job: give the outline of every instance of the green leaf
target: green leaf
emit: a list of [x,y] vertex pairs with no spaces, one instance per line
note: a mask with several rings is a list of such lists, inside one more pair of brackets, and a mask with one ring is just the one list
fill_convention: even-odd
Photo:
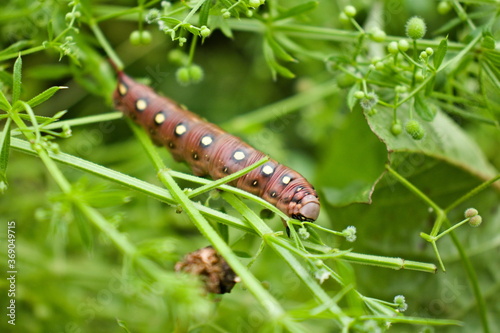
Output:
[[6,111],[11,109],[11,106],[4,94],[3,91],[0,90],[0,109]]
[[50,98],[58,91],[62,89],[66,89],[69,87],[61,86],[56,86],[48,89],[34,97],[27,102],[31,107],[34,107],[46,101]]
[[353,110],[356,105],[357,101],[358,101],[356,97],[354,96],[355,92],[360,90],[360,83],[358,82],[352,86],[349,91],[347,97],[347,103],[350,110],[350,111],[354,111]]
[[273,79],[276,80],[276,75],[277,73],[286,78],[290,78],[290,79],[295,77],[295,74],[285,67],[279,64],[276,60],[273,50],[269,44],[264,40],[264,47],[263,45],[264,55],[265,59],[271,71]]
[[191,24],[187,23],[183,24],[182,23],[182,27],[186,30],[193,34],[194,35],[199,35],[199,29]]
[[11,118],[8,118],[1,134],[0,135],[0,181],[6,182],[6,171],[8,163],[9,154],[10,148],[10,139],[11,135],[10,131],[11,123]]
[[433,76],[427,84],[425,88],[425,96],[429,96],[433,93],[436,80],[436,76],[434,74]]
[[303,4],[298,5],[287,10],[276,17],[275,17],[273,21],[275,22],[279,20],[282,20],[287,18],[292,17],[305,13],[314,9],[318,6],[319,2],[317,1],[310,1]]
[[178,19],[171,17],[167,17],[165,18],[160,19],[163,20],[166,24],[170,24],[170,25],[174,26],[182,22]]
[[437,50],[434,55],[433,63],[436,70],[438,70],[444,59],[447,52],[448,42],[448,37],[445,37],[440,43]]
[[0,52],[0,56],[2,56],[11,53],[16,53],[28,46],[32,45],[33,43],[32,41],[28,40],[21,40],[7,47],[1,51]]
[[54,35],[53,22],[54,21],[50,20],[47,25],[48,41],[53,41]]
[[432,121],[435,117],[437,113],[437,110],[429,103],[425,99],[421,94],[417,94],[414,99],[414,107],[416,112],[420,117],[422,119],[426,121]]
[[199,25],[200,27],[208,24],[209,11],[210,11],[212,5],[212,1],[210,0],[205,0],[200,10],[199,17]]
[[276,57],[282,60],[290,62],[296,62],[296,59],[292,57],[289,53],[287,53],[279,43],[274,39],[270,33],[266,33],[266,41],[269,45],[269,46],[273,51]]
[[[391,133],[388,125],[392,120],[392,115],[389,109],[382,107],[377,114],[367,119],[372,130],[386,145],[389,152],[414,153],[422,154],[432,158],[446,162],[462,169],[482,179],[486,180],[493,177],[497,174],[497,170],[491,165],[479,146],[468,136],[466,132],[448,117],[444,112],[438,111],[432,122],[425,122],[421,124],[424,129],[426,134],[422,140],[418,141],[414,140],[408,135],[400,135],[396,137]],[[408,119],[405,112],[397,112],[401,122],[405,124]]]
[[12,103],[14,103],[19,99],[21,92],[21,88],[22,82],[21,83],[22,72],[21,74],[22,68],[22,59],[20,55],[19,55],[14,65],[13,78],[13,88]]

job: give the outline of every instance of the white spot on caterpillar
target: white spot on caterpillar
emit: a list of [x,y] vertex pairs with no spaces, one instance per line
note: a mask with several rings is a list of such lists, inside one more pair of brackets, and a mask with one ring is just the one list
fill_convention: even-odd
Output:
[[186,126],[181,123],[182,124],[178,124],[175,129],[175,134],[178,136],[180,136],[186,132],[187,130]]
[[163,112],[159,112],[155,115],[154,120],[155,124],[160,125],[166,120],[166,117],[164,113]]
[[136,101],[136,107],[137,111],[143,111],[148,107],[147,102],[146,100],[141,98]]
[[285,176],[282,177],[282,183],[286,185],[290,183],[291,179],[291,177],[285,175]]
[[118,91],[121,96],[123,96],[127,94],[128,90],[128,88],[124,83],[120,82],[118,86]]
[[211,143],[212,145],[213,140],[211,136],[205,135],[207,136],[203,136],[200,141],[202,146],[204,147],[208,147]]
[[244,152],[240,151],[236,151],[235,153],[234,151],[233,157],[235,160],[240,161],[244,159],[246,157]]
[[264,165],[262,169],[262,173],[267,176],[271,175],[274,171],[274,168],[269,165]]

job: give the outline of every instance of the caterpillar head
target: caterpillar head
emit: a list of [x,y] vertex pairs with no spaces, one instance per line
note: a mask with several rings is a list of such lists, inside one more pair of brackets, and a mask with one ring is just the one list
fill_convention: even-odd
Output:
[[285,190],[286,194],[282,196],[280,201],[277,206],[281,209],[280,206],[284,206],[286,214],[293,218],[302,221],[306,221],[313,222],[318,218],[320,210],[320,205],[319,200],[314,189],[306,184],[294,184],[294,185]]

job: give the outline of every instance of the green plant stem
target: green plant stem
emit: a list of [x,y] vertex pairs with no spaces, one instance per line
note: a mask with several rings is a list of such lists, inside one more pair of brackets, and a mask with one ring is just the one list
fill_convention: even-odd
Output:
[[122,70],[124,67],[123,63],[115,52],[113,48],[109,43],[100,29],[95,19],[91,18],[88,24],[91,29],[99,42],[99,43],[103,48],[108,56],[112,61],[118,70]]
[[480,318],[484,333],[489,333],[490,331],[489,324],[487,316],[488,310],[483,296],[482,295],[478,280],[477,275],[467,254],[461,243],[458,239],[455,233],[453,231],[449,234],[453,242],[453,243],[458,251],[469,281],[472,287],[472,289],[477,305],[477,309],[479,313]]
[[444,210],[445,213],[447,213],[462,203],[466,201],[480,192],[484,190],[492,185],[496,182],[500,180],[500,174],[498,174],[498,175],[489,180],[484,182],[473,189],[463,196],[459,198],[452,203],[447,207]]
[[334,252],[316,255],[310,255],[307,257],[323,259],[335,258],[349,262],[374,266],[389,268],[398,270],[403,269],[421,271],[431,273],[435,273],[437,269],[436,265],[428,263],[407,260],[400,258],[393,258],[382,256],[363,254],[347,251],[342,251],[339,256],[336,249]]
[[[176,204],[168,191],[164,189],[138,179],[104,167],[71,155],[63,153],[54,154],[49,152],[49,155],[53,160],[115,183],[149,196],[153,198],[171,205]],[[249,233],[255,233],[253,229],[248,226],[245,222],[237,218],[214,210],[197,203],[195,203],[196,208],[204,214],[214,220],[228,225]],[[37,156],[37,154],[27,141],[22,140],[15,138],[11,138],[11,148],[15,149],[24,153]],[[188,180],[196,182],[208,183],[210,181],[196,177],[191,176]],[[242,191],[229,186],[220,186],[227,191],[235,190]]]
[[392,175],[402,184],[406,187],[418,197],[428,204],[435,212],[437,216],[442,215],[442,209],[427,196],[407,180],[394,170],[391,166],[387,164],[386,166],[386,170]]
[[197,188],[187,193],[187,197],[191,198],[195,197],[201,194],[217,188],[222,185],[230,182],[244,175],[262,165],[270,159],[267,156],[249,166],[237,172],[231,174],[223,178],[219,179]]
[[241,262],[228,245],[224,241],[218,233],[214,230],[210,224],[201,214],[171,176],[150,142],[145,133],[135,126],[132,126],[134,133],[146,150],[157,171],[160,181],[164,184],[171,194],[173,199],[181,206],[184,211],[199,230],[207,239],[227,262],[238,275],[248,289],[256,298],[266,310],[268,314],[272,319],[281,321],[286,327],[292,331],[297,331],[297,329],[287,318],[283,309],[276,299],[265,290],[261,284]]

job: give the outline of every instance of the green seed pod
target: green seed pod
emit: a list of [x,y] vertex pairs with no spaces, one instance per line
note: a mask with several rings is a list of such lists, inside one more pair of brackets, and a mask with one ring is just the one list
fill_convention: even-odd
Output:
[[180,67],[176,72],[176,78],[179,84],[184,85],[188,85],[191,81],[190,72],[188,67]]
[[143,30],[141,34],[141,42],[143,45],[147,45],[151,43],[152,39],[152,36],[150,32],[146,30]]
[[192,64],[194,65],[189,66],[188,69],[190,78],[193,83],[195,83],[199,82],[203,79],[204,73],[202,68],[198,65]]
[[380,28],[376,28],[371,32],[370,36],[372,40],[377,42],[381,42],[385,41],[386,37],[386,33],[382,30]]
[[414,40],[420,39],[423,38],[426,32],[426,25],[423,19],[419,17],[415,16],[414,16],[407,21],[406,28],[406,35],[410,38]]
[[349,5],[345,7],[343,11],[348,17],[354,17],[356,15],[357,11],[355,7],[351,5]]
[[349,19],[349,17],[343,12],[342,11],[339,15],[339,19],[342,23],[346,23],[345,24],[350,22]]
[[409,45],[408,41],[403,39],[398,42],[398,48],[401,52],[405,52],[409,49]]
[[410,120],[406,123],[405,128],[405,130],[412,138],[416,140],[420,140],[424,137],[425,133],[425,132],[421,125],[418,121],[414,120]]
[[141,43],[141,32],[138,30],[136,30],[132,32],[129,37],[130,43],[133,45],[140,45]]
[[255,8],[259,7],[261,4],[260,0],[249,0],[248,3],[249,6]]
[[434,53],[434,52],[432,48],[428,47],[428,49],[427,47],[425,51],[429,57],[430,56]]
[[464,214],[466,218],[470,218],[474,216],[478,215],[478,210],[474,208],[468,208],[465,212]]
[[391,133],[395,136],[397,136],[401,134],[402,132],[402,126],[399,122],[394,122],[391,127]]
[[439,14],[444,15],[445,15],[451,10],[451,6],[449,2],[447,1],[441,1],[438,5],[437,10]]
[[396,42],[390,42],[388,45],[388,49],[389,53],[393,54],[397,54],[399,52],[398,43]]
[[357,99],[361,99],[365,97],[365,93],[362,91],[357,91],[354,93],[354,97]]
[[208,37],[210,35],[211,31],[207,26],[202,26],[200,30],[200,35],[204,38]]
[[482,217],[480,215],[476,215],[472,217],[471,217],[469,221],[469,225],[473,227],[478,227],[482,222]]

